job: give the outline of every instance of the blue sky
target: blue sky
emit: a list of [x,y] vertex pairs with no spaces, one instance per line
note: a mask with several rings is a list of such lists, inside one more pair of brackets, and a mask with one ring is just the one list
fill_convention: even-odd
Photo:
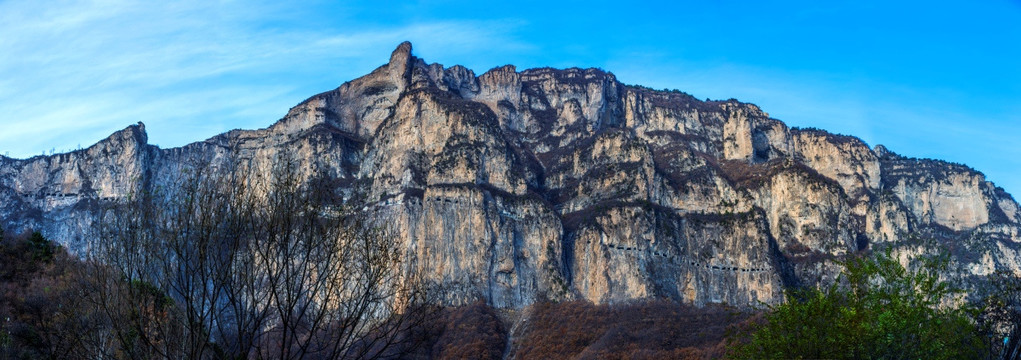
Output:
[[0,0],[0,152],[17,158],[84,147],[139,120],[146,123],[151,143],[164,147],[180,146],[234,128],[264,128],[306,97],[333,88],[384,63],[392,49],[402,40],[412,40],[416,56],[446,65],[462,64],[480,73],[500,65],[604,68],[626,83],[681,90],[700,98],[733,98],[754,103],[791,126],[814,127],[858,136],[871,145],[882,144],[906,156],[937,158],[969,164],[1012,193],[1021,194],[1021,22],[1021,0],[887,2],[859,1],[706,1],[627,4],[620,2],[521,2],[492,5],[488,2],[423,1],[394,4],[385,2],[273,1],[176,1],[172,2]]

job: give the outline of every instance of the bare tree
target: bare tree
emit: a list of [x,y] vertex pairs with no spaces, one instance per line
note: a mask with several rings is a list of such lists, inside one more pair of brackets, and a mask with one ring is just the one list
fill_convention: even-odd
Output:
[[984,311],[980,314],[979,319],[987,329],[990,342],[989,346],[995,358],[1008,360],[1021,359],[1021,278],[1018,274],[1002,270],[998,270],[989,276],[989,287],[986,291],[988,295],[984,300]]
[[102,352],[104,357],[155,358],[374,358],[393,357],[408,349],[411,330],[430,317],[425,282],[405,270],[411,254],[393,230],[340,207],[329,181],[299,167],[299,163],[285,157],[275,160],[272,170],[264,175],[249,161],[231,161],[215,166],[199,164],[178,182],[156,191],[141,192],[107,209],[90,253],[95,281],[103,287],[94,303],[110,317],[116,340]]

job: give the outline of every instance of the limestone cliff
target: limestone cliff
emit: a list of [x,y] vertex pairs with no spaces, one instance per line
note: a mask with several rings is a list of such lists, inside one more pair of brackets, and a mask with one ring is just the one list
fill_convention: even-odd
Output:
[[412,55],[411,43],[403,43],[393,52],[388,63],[362,77],[303,101],[268,129],[237,130],[179,148],[161,149],[147,144],[145,129],[140,122],[82,151],[20,160],[0,157],[0,222],[9,229],[36,228],[77,250],[85,241],[81,230],[96,220],[96,209],[105,202],[170,183],[196,163],[217,164],[238,156],[252,159],[265,172],[279,153],[300,160],[303,176],[328,177],[343,205],[396,226],[410,253],[417,254],[416,270],[448,285],[447,302],[464,303],[481,298],[499,307],[521,307],[542,298],[584,298],[598,303],[665,296],[697,304],[717,302],[748,306],[780,301],[784,287],[832,281],[837,269],[834,260],[875,246],[893,246],[919,253],[951,248],[955,270],[947,275],[966,284],[998,268],[1021,273],[1021,213],[1012,197],[967,166],[901,157],[879,145],[872,148],[856,138],[813,129],[791,129],[753,105],[735,101],[700,101],[687,94],[621,84],[613,75],[598,69],[532,69],[520,71],[509,65],[478,75],[465,67],[429,64]]

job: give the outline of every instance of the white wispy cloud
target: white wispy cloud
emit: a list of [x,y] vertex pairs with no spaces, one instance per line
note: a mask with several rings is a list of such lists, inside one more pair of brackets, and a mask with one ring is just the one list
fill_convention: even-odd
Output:
[[[0,154],[23,157],[87,146],[128,125],[145,121],[151,142],[166,147],[187,144],[233,128],[265,128],[304,98],[366,73],[387,60],[390,50],[402,40],[412,40],[418,56],[448,65],[460,63],[480,72],[494,66],[531,61],[546,50],[570,43],[554,43],[534,46],[515,37],[520,29],[532,29],[533,36],[544,35],[522,20],[442,20],[431,14],[420,21],[367,24],[337,5],[324,14],[322,8],[333,3],[308,0],[281,2],[267,1],[191,0],[163,2],[96,0],[0,0]],[[883,143],[908,156],[940,157],[971,164],[1011,190],[1021,189],[1016,170],[1021,164],[1021,149],[1014,145],[1021,134],[1019,106],[930,89],[893,89],[897,84],[868,82],[848,74],[800,73],[787,69],[766,69],[722,62],[686,62],[677,52],[653,50],[603,59],[581,57],[616,73],[625,82],[657,87],[679,88],[700,97],[730,98],[757,103],[767,112],[793,125],[812,126],[860,136],[872,145]],[[955,100],[965,112],[951,113]]]
[[[162,2],[124,1],[50,1],[0,1],[0,151],[16,157],[32,156],[51,149],[66,150],[102,139],[111,132],[142,120],[148,126],[151,143],[175,147],[233,128],[266,127],[301,99],[367,72],[386,61],[390,51],[398,42],[409,39],[434,50],[473,51],[495,44],[506,47],[525,46],[504,36],[508,23],[468,21],[442,21],[359,28],[302,26],[303,20],[315,14],[296,2],[184,1]],[[329,14],[342,23],[344,14]]]

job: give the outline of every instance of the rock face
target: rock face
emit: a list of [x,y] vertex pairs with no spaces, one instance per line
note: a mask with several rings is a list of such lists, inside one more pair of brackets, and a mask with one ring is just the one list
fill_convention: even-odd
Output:
[[967,285],[998,268],[1021,273],[1021,215],[1014,199],[971,168],[945,162],[902,157],[880,146],[871,148],[857,138],[811,129],[792,129],[751,104],[735,101],[700,101],[687,94],[620,84],[613,75],[598,69],[530,69],[519,72],[512,66],[498,67],[478,76],[465,67],[428,64],[412,55],[411,43],[402,43],[387,63],[369,74],[302,102],[271,127],[252,131],[237,130],[179,148],[161,149],[147,144],[144,126],[139,122],[82,151],[20,160],[0,157],[0,221],[9,229],[35,228],[79,251],[85,242],[81,230],[97,220],[96,209],[105,202],[167,184],[195,163],[220,163],[237,156],[251,158],[266,172],[280,153],[300,160],[305,175],[331,178],[344,205],[394,225],[417,260],[414,269],[448,285],[447,302],[466,303],[481,298],[498,307],[521,307],[542,298],[583,298],[599,303],[663,296],[697,304],[722,302],[743,306],[780,302],[785,287],[830,282],[839,270],[834,260],[875,246],[893,246],[918,254],[951,248],[954,270],[946,275]]

